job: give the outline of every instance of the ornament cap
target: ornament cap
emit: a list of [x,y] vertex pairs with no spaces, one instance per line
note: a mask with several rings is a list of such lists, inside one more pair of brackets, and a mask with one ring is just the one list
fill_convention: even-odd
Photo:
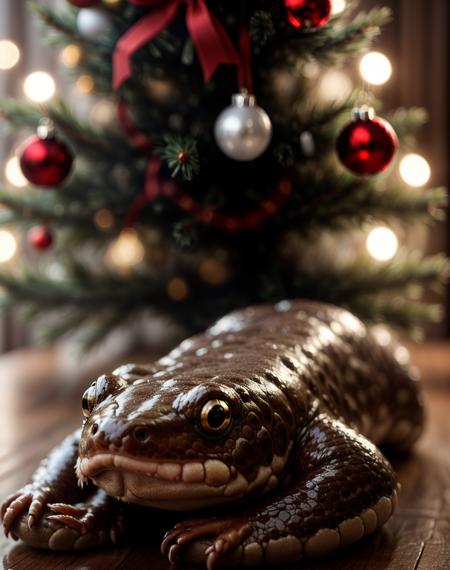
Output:
[[256,100],[255,96],[251,94],[245,89],[236,94],[233,94],[232,99],[232,105],[239,108],[248,107],[256,107]]
[[353,108],[352,115],[353,121],[367,121],[375,119],[375,110],[372,106],[364,105],[362,106]]
[[54,124],[52,120],[48,118],[42,118],[39,122],[37,129],[37,136],[42,140],[51,139],[49,138],[54,138],[55,131]]

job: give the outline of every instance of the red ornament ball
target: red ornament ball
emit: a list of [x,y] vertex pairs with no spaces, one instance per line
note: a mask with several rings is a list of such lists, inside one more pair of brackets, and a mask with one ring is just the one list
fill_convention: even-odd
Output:
[[52,187],[62,183],[66,178],[71,170],[73,162],[73,157],[67,146],[57,138],[53,137],[42,139],[37,136],[33,136],[25,142],[20,159],[20,166],[25,177],[34,185],[46,187]]
[[353,121],[343,129],[337,140],[337,152],[341,161],[348,169],[357,174],[362,175],[372,175],[377,174],[385,170],[391,162],[398,146],[398,140],[395,132],[388,122],[378,117],[374,117],[366,120],[359,119]]
[[54,239],[53,234],[47,226],[34,226],[28,231],[27,235],[27,239],[30,244],[36,249],[40,251],[45,251],[49,249],[53,243]]
[[331,16],[332,6],[331,0],[283,0],[287,11],[287,18],[289,23],[296,29],[316,27],[320,27],[326,24]]
[[69,3],[74,6],[80,8],[87,8],[92,7],[99,4],[100,0],[68,0]]

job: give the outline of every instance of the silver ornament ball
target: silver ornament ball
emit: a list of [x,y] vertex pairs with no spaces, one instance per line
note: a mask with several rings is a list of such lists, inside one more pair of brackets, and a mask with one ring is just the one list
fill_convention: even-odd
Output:
[[224,154],[237,161],[251,161],[262,155],[269,146],[272,136],[272,125],[269,117],[263,109],[257,106],[253,95],[244,92],[232,96],[232,105],[224,110],[216,120],[214,133],[217,144]]
[[111,18],[104,10],[97,8],[84,8],[79,10],[77,17],[77,29],[82,36],[88,39],[94,40],[98,38],[105,37],[111,34],[113,29]]

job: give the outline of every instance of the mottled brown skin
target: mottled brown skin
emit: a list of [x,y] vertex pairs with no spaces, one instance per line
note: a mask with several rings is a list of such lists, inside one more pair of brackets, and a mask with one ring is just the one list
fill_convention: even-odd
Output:
[[[422,432],[423,412],[415,377],[405,361],[405,350],[369,332],[360,321],[344,310],[325,304],[298,301],[249,308],[226,316],[204,333],[187,340],[161,360],[148,366],[127,365],[98,380],[88,392],[84,403],[88,416],[81,431],[70,436],[42,463],[30,484],[7,499],[1,508],[5,532],[39,548],[78,549],[115,542],[129,527],[129,502],[148,506],[148,536],[161,517],[154,509],[175,510],[179,523],[165,535],[161,548],[171,561],[206,562],[209,569],[219,564],[259,565],[272,564],[323,555],[360,539],[385,523],[395,508],[398,488],[392,468],[375,444],[406,451]],[[203,416],[215,400],[222,401],[214,416]]]

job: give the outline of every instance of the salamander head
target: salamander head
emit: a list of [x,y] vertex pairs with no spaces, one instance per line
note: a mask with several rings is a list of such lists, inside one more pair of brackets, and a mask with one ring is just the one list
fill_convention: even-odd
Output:
[[83,398],[83,407],[86,418],[82,431],[77,468],[77,474],[81,482],[90,479],[109,494],[127,501],[170,510],[190,510],[230,503],[253,495],[270,491],[276,487],[288,459],[295,432],[293,415],[283,396],[275,387],[269,391],[258,382],[216,377],[196,379],[155,373],[137,379],[118,374],[100,377],[86,392]]

